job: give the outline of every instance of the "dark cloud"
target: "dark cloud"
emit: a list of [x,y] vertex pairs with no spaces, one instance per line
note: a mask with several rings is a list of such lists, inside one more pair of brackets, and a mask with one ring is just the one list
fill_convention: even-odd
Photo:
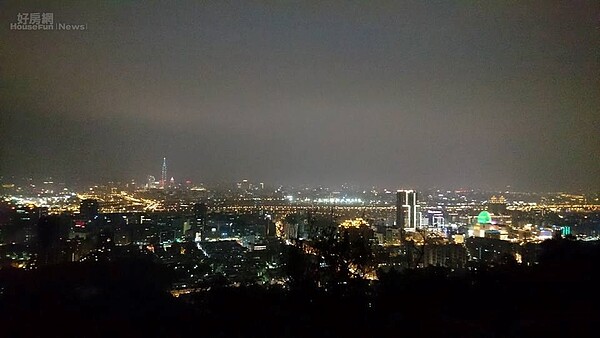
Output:
[[[43,175],[90,180],[138,178],[159,173],[161,157],[167,156],[173,176],[204,181],[246,178],[284,183],[338,184],[346,181],[366,185],[408,186],[468,186],[494,188],[510,185],[534,190],[595,189],[600,188],[600,139],[598,135],[600,98],[600,6],[596,1],[561,2],[551,1],[505,4],[438,4],[382,2],[214,2],[201,5],[194,2],[109,2],[59,3],[7,1],[1,10],[0,80],[0,175]],[[55,21],[88,24],[85,32],[9,30],[18,12],[54,12]]]

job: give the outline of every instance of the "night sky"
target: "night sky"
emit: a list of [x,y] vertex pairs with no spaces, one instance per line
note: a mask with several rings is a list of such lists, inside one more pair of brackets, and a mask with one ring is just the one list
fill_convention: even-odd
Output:
[[[546,191],[569,190],[600,190],[600,1],[543,1],[491,1],[491,5],[476,1],[389,2],[385,1],[216,1],[202,5],[195,1],[98,1],[56,1],[57,5],[41,1],[1,1],[0,15],[0,174],[90,181],[144,179],[149,173],[159,178],[162,156],[167,156],[169,176],[201,182],[249,180],[280,184],[338,185],[346,182],[365,186],[406,187],[463,187]],[[55,23],[87,24],[86,31],[16,31],[9,28],[19,12],[53,12]]]

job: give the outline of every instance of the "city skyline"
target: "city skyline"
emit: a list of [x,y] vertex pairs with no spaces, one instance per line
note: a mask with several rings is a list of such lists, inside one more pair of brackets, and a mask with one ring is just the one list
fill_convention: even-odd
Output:
[[350,182],[344,182],[332,184],[325,184],[317,182],[301,182],[291,183],[285,180],[277,181],[266,181],[260,178],[245,176],[208,180],[200,178],[196,179],[175,174],[165,181],[166,185],[162,186],[162,165],[152,172],[135,174],[134,176],[115,179],[101,179],[95,178],[83,179],[79,177],[64,177],[48,175],[19,176],[15,175],[0,176],[0,184],[22,184],[27,181],[36,184],[42,183],[61,184],[72,187],[82,188],[91,186],[134,183],[141,189],[151,184],[151,188],[157,189],[172,188],[180,186],[198,187],[203,186],[214,188],[232,188],[244,181],[256,186],[261,185],[272,188],[285,187],[307,189],[342,189],[366,190],[373,189],[394,192],[402,190],[431,191],[469,191],[494,192],[512,192],[542,194],[549,193],[597,193],[598,189],[593,186],[581,188],[547,190],[535,189],[529,189],[512,185],[501,186],[479,185],[462,185],[458,186],[448,185],[422,185],[406,184],[401,180],[395,184],[381,185]]
[[600,228],[600,0],[467,1],[377,0],[85,1],[0,0],[0,328],[6,337],[400,337],[597,337]]
[[419,2],[362,4],[335,2],[315,5],[238,2],[234,4],[182,2],[176,7],[155,3],[79,3],[69,8],[37,1],[3,3],[0,18],[7,23],[16,21],[18,13],[40,11],[53,13],[55,21],[87,25],[84,31],[15,31],[3,25],[0,61],[7,66],[0,70],[4,83],[0,90],[0,176],[51,176],[61,180],[104,181],[128,180],[150,174],[161,177],[156,168],[157,159],[169,157],[169,171],[192,181],[219,182],[250,178],[282,184],[396,186],[420,188],[438,186],[500,189],[509,186],[535,191],[597,190],[600,185],[600,137],[594,128],[600,123],[598,81],[599,3],[536,2],[525,4],[426,4]]

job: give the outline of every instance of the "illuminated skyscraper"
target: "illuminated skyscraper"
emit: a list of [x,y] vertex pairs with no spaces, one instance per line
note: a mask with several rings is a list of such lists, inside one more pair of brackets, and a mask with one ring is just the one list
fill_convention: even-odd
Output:
[[154,176],[150,175],[148,175],[147,179],[147,183],[146,185],[147,189],[156,188],[156,178]]
[[207,217],[208,209],[205,203],[196,203],[193,205],[194,219],[195,229],[200,235],[199,239],[203,240],[205,238],[206,234]]
[[404,230],[414,231],[417,228],[419,221],[417,209],[418,208],[417,201],[417,195],[416,191],[410,190],[400,190],[397,192],[396,211],[396,228]]
[[167,181],[167,170],[166,159],[164,156],[163,161],[161,175],[161,180],[160,184],[162,189],[163,189],[166,187]]

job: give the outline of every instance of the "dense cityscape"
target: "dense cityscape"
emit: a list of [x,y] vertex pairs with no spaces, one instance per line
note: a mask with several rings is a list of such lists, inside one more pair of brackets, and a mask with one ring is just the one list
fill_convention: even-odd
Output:
[[600,4],[598,0],[489,1],[357,0],[92,1],[0,0],[0,337],[479,337],[597,337],[600,308],[600,86]]
[[[149,175],[144,182],[113,182],[75,189],[63,183],[45,180],[2,178],[2,201],[0,205],[1,272],[41,270],[74,264],[100,266],[133,260],[137,264],[149,264],[169,271],[163,290],[182,303],[193,304],[217,289],[244,289],[259,287],[267,292],[293,292],[299,289],[305,292],[335,292],[352,300],[358,284],[364,298],[394,276],[403,280],[413,271],[424,271],[444,280],[475,278],[484,271],[499,269],[532,269],[549,258],[548,248],[564,242],[597,253],[600,233],[600,202],[598,194],[561,193],[534,193],[506,191],[451,190],[363,189],[346,185],[337,188],[321,187],[278,187],[245,179],[235,183],[212,186],[169,178],[166,159],[163,159],[160,178]],[[7,278],[2,286],[2,295],[11,299],[15,287]],[[92,286],[75,297],[93,297],[99,286]],[[367,300],[367,307],[371,308],[373,300]]]

